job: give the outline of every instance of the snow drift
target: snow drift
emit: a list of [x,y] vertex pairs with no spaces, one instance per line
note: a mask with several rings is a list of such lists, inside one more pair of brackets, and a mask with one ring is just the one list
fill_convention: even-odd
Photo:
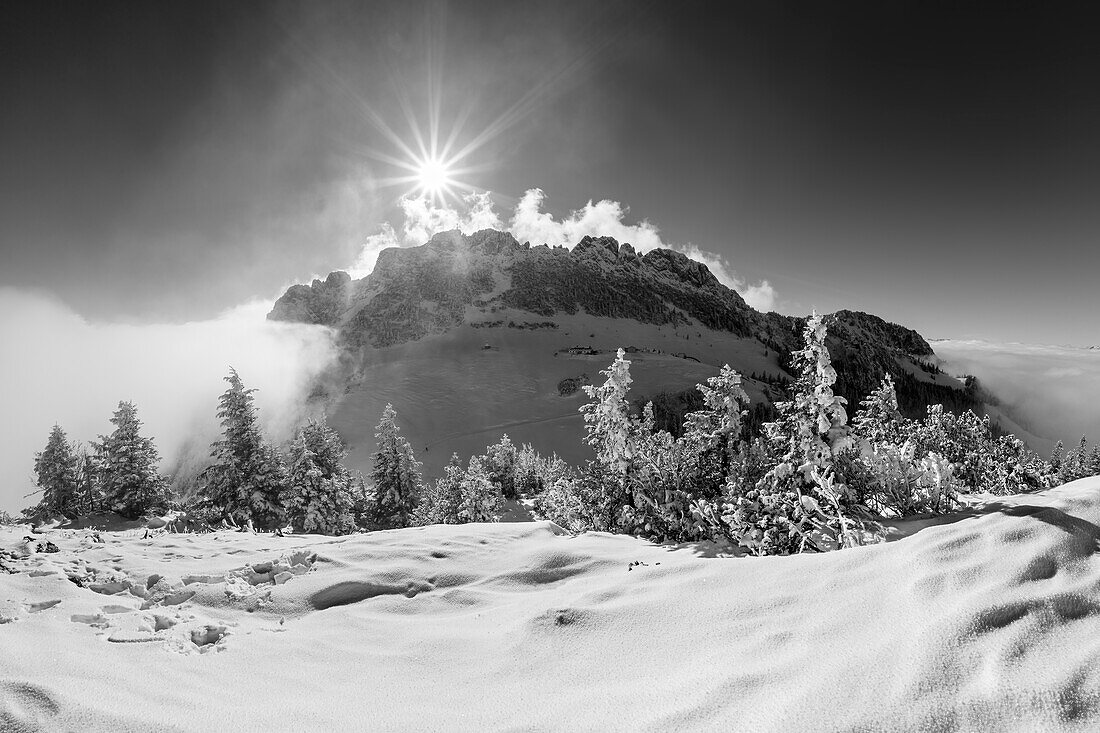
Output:
[[[158,534],[143,540],[141,530],[101,534],[97,543],[92,530],[54,530],[25,543],[25,528],[0,529],[1,563],[14,572],[0,577],[0,729],[208,729],[607,730],[1095,730],[1100,723],[1100,563],[1100,477],[1036,494],[1002,497],[955,516],[899,522],[891,543],[819,555],[767,558],[726,557],[714,545],[658,546],[636,538],[595,533],[572,537],[550,523],[434,526],[346,537]],[[60,552],[35,552],[48,538]]]

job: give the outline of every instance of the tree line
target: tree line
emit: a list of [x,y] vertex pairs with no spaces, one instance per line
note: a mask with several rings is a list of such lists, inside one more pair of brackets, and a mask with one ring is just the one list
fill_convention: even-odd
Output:
[[1060,444],[1046,461],[972,410],[957,415],[939,405],[928,406],[922,418],[905,416],[889,373],[848,421],[847,400],[832,391],[837,379],[826,344],[827,323],[816,314],[805,323],[803,349],[792,353],[793,381],[786,399],[771,406],[751,405],[736,371],[727,366],[697,388],[698,397],[663,406],[659,423],[652,400],[640,405],[630,399],[630,363],[620,348],[601,385],[584,385],[590,401],[582,407],[586,441],[596,456],[578,467],[503,439],[464,461],[455,453],[439,478],[427,483],[410,444],[401,434],[393,406],[387,405],[376,428],[372,470],[366,477],[343,466],[347,451],[338,434],[322,418],[302,424],[285,452],[263,438],[252,393],[232,369],[217,408],[223,436],[211,445],[211,462],[198,477],[198,491],[185,502],[169,497],[153,440],[142,436],[134,404],[122,401],[112,420],[116,429],[83,452],[75,451],[58,425],[34,463],[43,500],[27,516],[66,515],[108,510],[130,517],[172,508],[185,511],[195,527],[230,526],[336,534],[430,524],[499,521],[507,499],[528,499],[536,515],[574,531],[594,530],[633,534],[659,541],[727,540],[757,555],[831,550],[881,540],[881,519],[955,511],[962,493],[1011,494],[1042,489],[1100,473],[1100,447],[1089,448],[1086,438],[1068,452]]

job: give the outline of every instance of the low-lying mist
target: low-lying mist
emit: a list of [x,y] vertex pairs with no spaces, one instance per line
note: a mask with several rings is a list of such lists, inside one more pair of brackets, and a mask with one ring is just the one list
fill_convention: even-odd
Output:
[[143,434],[154,438],[162,456],[162,471],[203,460],[218,435],[217,400],[227,385],[222,380],[231,366],[237,369],[247,387],[259,389],[255,396],[263,428],[272,440],[288,439],[301,417],[312,383],[336,358],[332,332],[325,327],[271,322],[264,319],[271,303],[258,301],[236,307],[211,320],[178,324],[131,325],[89,322],[46,294],[0,287],[0,338],[4,355],[0,365],[0,401],[5,415],[0,428],[0,509],[13,511],[35,503],[38,497],[22,498],[33,490],[33,455],[44,447],[52,424],[61,424],[71,441],[87,443],[114,429],[109,421],[120,400],[133,400],[144,423]]
[[1033,432],[1054,441],[1063,440],[1068,448],[1075,444],[1084,433],[1092,446],[1100,442],[1100,349],[1020,344],[1000,344],[974,340],[944,340],[931,343],[937,354],[947,361],[947,371],[954,374],[963,373],[973,374],[1002,401],[1019,412],[1032,427]]

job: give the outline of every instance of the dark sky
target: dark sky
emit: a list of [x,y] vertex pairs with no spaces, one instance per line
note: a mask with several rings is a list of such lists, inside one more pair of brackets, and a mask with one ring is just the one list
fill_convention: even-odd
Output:
[[631,220],[649,219],[667,240],[723,254],[743,278],[771,281],[786,312],[867,310],[934,336],[1086,345],[1100,343],[1100,48],[1084,13],[1046,3],[870,3],[348,3],[16,3],[0,22],[0,284],[48,290],[90,319],[135,321],[200,319],[253,297],[271,297],[286,283],[350,264],[366,236],[397,217],[399,189],[378,184],[396,172],[363,150],[397,152],[363,111],[368,105],[405,138],[401,99],[424,121],[430,68],[439,80],[442,130],[468,112],[459,140],[472,138],[516,103],[521,114],[470,156],[470,183],[493,192],[503,215],[532,186],[547,191],[547,209],[560,216],[594,198],[627,203]]

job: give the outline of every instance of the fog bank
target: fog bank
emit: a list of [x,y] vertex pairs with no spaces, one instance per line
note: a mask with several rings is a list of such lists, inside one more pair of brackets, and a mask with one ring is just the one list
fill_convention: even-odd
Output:
[[974,340],[941,340],[931,344],[938,355],[947,361],[947,371],[953,374],[972,373],[1002,401],[1016,410],[1031,424],[1034,432],[1055,441],[1063,440],[1068,448],[1077,442],[1082,434],[1088,435],[1090,444],[1100,443],[1100,349],[1008,343],[1003,344]]
[[291,435],[313,381],[336,357],[331,331],[325,327],[271,322],[264,318],[271,304],[258,300],[232,309],[211,320],[174,324],[132,325],[88,322],[48,294],[0,287],[0,343],[4,344],[0,367],[0,400],[5,412],[0,429],[0,508],[13,512],[38,500],[22,497],[33,490],[34,453],[44,448],[52,424],[61,424],[71,440],[86,443],[114,429],[109,420],[121,399],[135,402],[145,435],[153,437],[162,455],[162,471],[171,470],[185,450],[202,458],[219,430],[215,410],[230,366],[237,369],[247,387],[259,389],[255,396],[263,428],[276,441]]

